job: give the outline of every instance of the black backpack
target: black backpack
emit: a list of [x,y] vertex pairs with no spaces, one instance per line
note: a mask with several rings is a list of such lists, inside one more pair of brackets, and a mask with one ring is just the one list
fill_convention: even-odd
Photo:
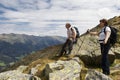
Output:
[[[111,30],[111,34],[109,38],[111,46],[112,45],[113,46],[117,41],[117,34],[118,30],[116,28],[109,26]],[[105,32],[106,26],[104,29],[104,34]]]
[[76,31],[76,38],[79,38],[80,36],[80,35],[79,31],[77,27],[74,27],[74,28]]

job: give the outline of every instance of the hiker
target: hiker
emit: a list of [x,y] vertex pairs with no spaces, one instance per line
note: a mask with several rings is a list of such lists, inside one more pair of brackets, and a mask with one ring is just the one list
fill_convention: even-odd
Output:
[[[72,25],[70,23],[66,23],[65,28],[66,26],[67,32],[67,37],[66,41],[62,47],[62,49],[59,55],[57,56],[61,56],[65,53],[67,55],[69,55],[70,54],[73,47],[73,45],[76,40],[76,32],[74,28],[70,26]],[[68,50],[66,50],[66,47],[68,47]]]
[[108,28],[108,21],[105,19],[101,19],[100,22],[99,26],[101,29],[101,31],[99,32],[93,32],[89,30],[87,32],[93,35],[98,35],[99,36],[99,40],[101,51],[102,58],[101,59],[101,65],[103,73],[103,74],[108,75],[110,74],[110,70],[109,66],[110,66],[108,57],[108,53],[110,49],[110,42],[109,38],[111,34],[111,30],[109,26]]

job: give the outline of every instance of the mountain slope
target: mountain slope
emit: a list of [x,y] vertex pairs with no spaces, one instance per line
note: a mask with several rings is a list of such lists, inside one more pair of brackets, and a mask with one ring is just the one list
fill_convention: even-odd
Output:
[[0,64],[1,62],[0,66],[5,66],[5,65],[10,63],[13,62],[14,62],[29,54],[34,53],[35,51],[43,49],[47,47],[63,43],[65,40],[65,38],[64,37],[56,36],[44,36],[46,37],[32,36],[31,34],[31,36],[23,34],[16,34],[10,33],[12,34],[0,34],[0,56],[1,54],[0,59]]

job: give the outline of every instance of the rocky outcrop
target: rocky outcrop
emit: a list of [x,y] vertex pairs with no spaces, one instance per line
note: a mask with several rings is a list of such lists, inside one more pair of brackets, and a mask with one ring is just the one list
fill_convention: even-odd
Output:
[[19,66],[16,70],[19,72],[23,73],[24,71],[24,69],[25,71],[28,66],[20,65],[22,66]]
[[80,80],[80,74],[82,66],[78,63],[78,59],[71,59],[73,60],[66,61],[62,61],[60,60],[56,62],[47,64],[45,70],[45,74],[48,80]]
[[[120,73],[120,63],[118,64],[117,64],[111,68],[111,74],[114,75],[118,75],[119,77]],[[119,79],[118,80],[120,79],[120,76]]]
[[23,73],[24,71],[24,69],[25,71],[28,66],[20,65],[22,66],[20,66],[15,70],[8,71],[0,73],[0,80],[41,80],[41,79],[31,74],[27,74]]
[[40,78],[27,74],[22,73],[16,70],[12,70],[14,71],[8,71],[1,73],[0,74],[0,80],[42,80]]
[[[88,35],[88,34],[85,35],[79,38],[78,42],[75,46],[74,44],[74,50],[73,48],[72,54],[75,55],[79,56],[82,61],[83,61],[85,65],[92,66],[100,66],[101,62],[101,54],[99,42],[97,41],[97,37]],[[115,58],[115,54],[110,50],[108,55],[110,64],[112,64],[114,62]]]
[[116,69],[120,70],[120,63],[116,65],[111,69]]
[[115,53],[117,59],[120,59],[120,47],[116,47],[118,48],[113,49],[115,48],[112,49]]
[[[85,64],[86,65],[92,65],[99,66],[101,63],[101,55],[100,50],[93,51],[89,52],[89,51],[82,50],[81,52],[82,53],[78,55],[80,58]],[[114,61],[115,59],[115,54],[111,51],[110,50],[108,55],[109,59],[111,65]]]
[[100,72],[93,70],[89,69],[91,70],[88,70],[88,72],[85,78],[85,80],[113,80],[111,78],[105,75]]
[[31,67],[30,74],[32,75],[36,75],[38,71],[38,67],[42,66],[40,65],[42,64],[38,64],[38,65],[32,68]]

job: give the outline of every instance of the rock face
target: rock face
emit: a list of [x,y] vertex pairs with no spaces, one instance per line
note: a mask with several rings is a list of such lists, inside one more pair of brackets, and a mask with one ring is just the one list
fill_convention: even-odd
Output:
[[112,50],[116,53],[115,54],[117,59],[120,59],[120,47],[118,47]]
[[116,69],[120,70],[120,63],[116,65],[111,69]]
[[[101,63],[101,55],[100,46],[97,40],[97,38],[86,34],[87,35],[85,35],[81,37],[80,38],[78,41],[77,45],[75,45],[73,51],[71,52],[75,55],[78,55],[80,58],[84,63],[84,64],[90,66],[88,65],[92,66],[96,66],[94,65],[99,66]],[[110,64],[112,64],[114,62],[115,58],[115,54],[110,50],[108,55]]]
[[0,73],[0,80],[41,80],[41,79],[35,76],[28,74],[24,74],[23,71],[29,66],[22,66],[24,65],[20,66],[15,70],[8,71]]
[[47,75],[48,80],[80,80],[80,76],[81,68],[80,64],[77,64],[79,63],[75,60],[63,61],[60,60],[54,63],[50,63],[46,65],[45,72],[46,77]]
[[93,70],[88,70],[88,72],[85,78],[85,80],[112,80],[112,79],[105,75],[97,71]]
[[30,73],[31,75],[35,75],[38,71],[38,67],[42,66],[40,65],[42,64],[39,64],[33,68],[31,68]]
[[117,64],[111,68],[111,75],[113,75],[117,77],[116,80],[120,80],[120,63],[118,64]]
[[18,67],[17,70],[17,71],[23,73],[21,72],[25,72],[23,71],[29,66],[27,66],[22,65]]
[[0,80],[42,80],[40,78],[32,76],[32,75],[25,74],[20,72],[16,70],[12,70],[14,71],[9,71],[1,73],[0,74]]
[[[85,51],[81,51],[81,54],[79,55],[82,61],[87,65],[96,65],[97,66],[101,64],[101,56],[102,56],[99,50],[97,50],[95,51],[90,53],[90,52]],[[112,64],[114,62],[115,58],[115,54],[111,51],[110,50],[108,55],[110,64]]]

